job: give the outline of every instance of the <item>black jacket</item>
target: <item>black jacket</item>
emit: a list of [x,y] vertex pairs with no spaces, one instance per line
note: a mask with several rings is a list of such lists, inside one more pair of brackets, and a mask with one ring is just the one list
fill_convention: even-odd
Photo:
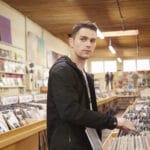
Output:
[[89,127],[97,129],[97,131],[106,128],[112,129],[115,128],[116,118],[97,112],[96,98],[95,94],[94,85],[94,81],[91,75],[87,74],[86,73],[89,85],[92,102],[92,104],[94,111],[91,111],[89,107],[89,100],[85,81],[81,71],[77,68],[76,64],[71,61],[68,57],[64,56],[57,60],[57,61],[52,67],[49,74],[48,89],[47,112],[47,132],[49,149],[52,150],[91,150],[91,146],[85,133],[85,127]]

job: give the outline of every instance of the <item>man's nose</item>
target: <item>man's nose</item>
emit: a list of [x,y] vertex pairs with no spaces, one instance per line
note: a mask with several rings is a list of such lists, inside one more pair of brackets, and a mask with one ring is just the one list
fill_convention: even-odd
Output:
[[91,46],[91,41],[89,40],[87,40],[86,44],[87,46]]

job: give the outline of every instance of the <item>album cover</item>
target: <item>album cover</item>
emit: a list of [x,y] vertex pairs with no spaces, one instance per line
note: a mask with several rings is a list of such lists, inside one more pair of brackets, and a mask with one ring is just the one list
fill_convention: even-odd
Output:
[[29,114],[28,113],[28,108],[23,108],[22,110],[24,111],[22,112],[25,117],[26,118],[30,118]]
[[31,118],[36,119],[40,119],[40,114],[34,109],[36,108],[31,108],[31,109],[27,111],[27,112],[30,117]]
[[22,109],[20,108],[16,108],[14,111],[15,114],[21,126],[23,126],[27,124],[26,119],[25,121],[25,116]]
[[8,125],[10,129],[14,129],[20,127],[20,126],[19,122],[14,113],[12,110],[10,110],[3,112],[3,114],[4,118]]
[[3,117],[2,113],[0,113],[0,133],[3,133],[9,131],[9,129],[6,122],[5,121]]

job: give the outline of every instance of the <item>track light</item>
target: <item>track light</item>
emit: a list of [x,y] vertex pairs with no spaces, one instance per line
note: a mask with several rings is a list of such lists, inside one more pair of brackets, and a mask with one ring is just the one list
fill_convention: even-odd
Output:
[[119,57],[118,56],[117,60],[120,64],[122,61],[123,60]]
[[112,31],[104,32],[102,33],[104,37],[114,37],[127,36],[136,36],[140,33],[139,32],[138,30],[122,30],[120,31]]
[[112,54],[116,54],[116,50],[112,47],[111,42],[111,40],[109,40],[109,50],[110,50]]
[[109,46],[109,50],[110,50],[112,54],[116,54],[116,52],[114,48],[110,45]]
[[104,35],[103,34],[98,27],[97,32],[97,37],[101,38],[99,39],[104,39]]
[[101,32],[99,28],[97,30],[97,35],[100,39],[104,39],[106,37],[113,37],[128,36],[137,36],[139,34],[139,30],[135,29],[136,30],[127,30],[113,31]]

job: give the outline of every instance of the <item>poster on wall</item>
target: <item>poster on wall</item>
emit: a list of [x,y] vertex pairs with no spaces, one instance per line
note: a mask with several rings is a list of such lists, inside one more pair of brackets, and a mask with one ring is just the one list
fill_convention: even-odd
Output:
[[51,68],[52,66],[58,58],[62,56],[62,55],[59,54],[53,51],[48,51],[47,54],[47,62],[48,68]]
[[12,44],[11,31],[11,24],[10,19],[9,19],[5,17],[0,15],[0,41],[1,41]]
[[44,46],[44,40],[31,32],[28,32],[27,37],[27,60],[30,62],[32,62],[38,65],[46,66],[46,52]]
[[150,71],[139,71],[135,72],[120,72],[118,75],[117,87],[115,88],[131,89],[137,88],[137,87],[141,88],[146,87],[150,87]]

